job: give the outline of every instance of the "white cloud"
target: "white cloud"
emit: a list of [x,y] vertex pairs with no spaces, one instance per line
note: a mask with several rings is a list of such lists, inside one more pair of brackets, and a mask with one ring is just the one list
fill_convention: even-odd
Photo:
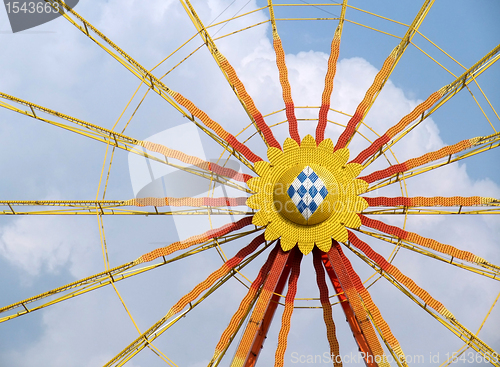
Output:
[[[45,26],[57,30],[57,39],[42,43],[40,38],[10,40],[7,47],[13,58],[0,64],[13,75],[0,87],[22,93],[41,95],[43,99],[64,94],[63,110],[78,117],[80,112],[93,122],[111,127],[138,83],[80,33],[62,21]],[[16,365],[64,365],[76,357],[82,367],[100,363],[113,355],[136,336],[115,295],[109,291],[83,295],[67,304],[40,312],[42,329],[35,339],[4,354]],[[42,275],[68,269],[74,277],[82,277],[102,268],[96,218],[23,217],[3,226],[0,236],[0,255],[31,276]],[[179,3],[156,1],[145,7],[132,0],[120,1],[113,0],[95,5],[80,4],[76,9],[147,67],[151,67],[195,32]],[[267,27],[259,27],[219,41],[220,48],[238,72],[246,87],[263,113],[281,109],[283,105],[272,45],[266,37]],[[166,78],[165,83],[190,98],[231,132],[238,132],[248,120],[209,54],[203,49],[187,64]],[[475,276],[460,273],[460,282],[435,281],[450,278],[454,271],[402,250],[395,263],[453,309],[474,329],[478,321],[478,316],[467,318],[476,301],[483,302],[478,313],[483,315],[496,285]],[[198,258],[172,272],[159,273],[148,278],[152,283],[130,280],[136,289],[130,289],[127,304],[139,314],[142,330],[163,314],[194,282],[210,272],[218,260],[202,258]],[[500,226],[495,218],[426,218],[410,218],[407,228],[464,249],[471,248],[480,256],[498,258],[496,244]],[[479,195],[500,197],[499,184],[487,179],[476,181],[467,174],[466,165],[453,165],[407,181],[410,195]],[[317,50],[286,55],[295,105],[320,105],[328,55]],[[339,60],[331,107],[352,114],[377,72],[377,68],[360,57]],[[373,289],[383,315],[387,317],[398,336],[414,348],[433,348],[435,343],[447,348],[456,344],[431,339],[414,341],[406,329],[440,328],[416,308],[401,309],[399,303],[407,305],[397,293],[397,303],[386,302],[396,291],[377,284]],[[421,101],[405,97],[405,92],[389,81],[365,121],[381,134]],[[299,311],[294,318],[289,350],[315,352],[325,346],[325,331],[318,311],[303,317]],[[181,119],[154,96],[131,124],[130,131],[144,138],[160,131]],[[400,161],[444,146],[435,122],[429,119],[394,148]],[[142,224],[124,224],[113,217],[109,244],[116,256],[140,253],[144,246],[128,232],[141,233]],[[200,314],[200,321],[225,326],[231,315],[226,300],[235,301],[242,291],[238,288],[215,301],[220,308],[209,306],[210,312]],[[111,172],[110,190],[117,187],[117,193],[131,193],[126,164],[118,152],[115,157],[121,170]],[[40,71],[29,50],[47,46],[50,52],[42,54],[42,63],[57,64],[63,77],[55,79]],[[211,2],[196,4],[199,16],[207,23],[230,3]],[[336,318],[342,338],[350,338],[345,350],[356,350],[342,315],[339,311]],[[275,331],[265,344],[271,351],[260,361],[269,364],[274,356]],[[462,306],[462,294],[480,288],[477,300]],[[300,277],[314,282],[308,256],[303,261],[304,272]],[[366,147],[366,142],[357,136],[351,146],[354,153]],[[314,132],[315,123],[303,122],[300,127],[301,135]],[[316,286],[302,283],[304,296],[316,296]],[[298,117],[311,118],[317,117],[317,110],[297,110]],[[335,140],[342,129],[330,125],[326,134]],[[287,136],[287,125],[275,129],[280,142]],[[243,21],[234,20],[221,33],[241,27]],[[139,365],[151,365],[149,357],[141,357],[133,362]],[[261,12],[252,15],[253,21],[262,21],[268,14]],[[346,118],[330,112],[330,119],[346,123]],[[177,331],[184,340],[193,330],[186,328]],[[181,353],[182,346],[169,340],[174,353]],[[250,143],[264,157],[263,143]],[[190,361],[194,365],[208,356],[200,354]],[[147,228],[160,231],[161,221]],[[206,156],[221,152],[212,146]],[[396,187],[383,193],[398,195]],[[89,181],[95,185],[98,176],[90,175]],[[68,151],[68,160],[77,153]],[[363,130],[371,140],[375,135]],[[26,79],[32,82],[27,92]],[[379,158],[377,168],[385,165]],[[318,328],[311,331],[312,320]],[[375,250],[386,245],[374,244]],[[492,339],[494,330],[485,335]],[[194,227],[200,219],[192,218]],[[81,350],[94,350],[90,355]],[[174,61],[187,55],[181,53]],[[453,286],[454,294],[446,292]],[[14,48],[18,40],[22,47]],[[498,314],[489,322],[494,324]],[[171,68],[175,61],[164,68]]]
[[90,228],[90,223],[86,220],[74,220],[77,218],[57,218],[53,216],[45,216],[38,218],[28,216],[17,218],[9,224],[0,228],[0,255],[16,266],[20,267],[22,271],[32,276],[37,276],[47,273],[57,273],[63,268],[67,268],[75,278],[84,276],[92,267],[85,264],[85,260],[90,260],[95,252],[99,245],[99,240],[96,235],[97,227],[95,231]]

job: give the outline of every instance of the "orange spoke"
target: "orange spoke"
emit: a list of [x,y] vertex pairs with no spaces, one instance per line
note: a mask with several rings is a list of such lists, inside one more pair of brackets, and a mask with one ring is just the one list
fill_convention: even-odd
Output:
[[294,105],[292,97],[290,83],[289,83],[287,67],[285,61],[285,55],[281,40],[274,25],[273,26],[273,44],[276,56],[276,61],[279,72],[279,78],[282,88],[283,98],[285,105],[286,114],[289,126],[290,137],[300,144],[300,139]]
[[362,224],[366,226],[397,237],[410,242],[423,246],[459,259],[478,264],[488,264],[486,260],[470,252],[457,249],[454,246],[443,244],[435,240],[421,236],[415,233],[403,230],[395,226],[391,226],[377,220],[372,219],[360,214],[358,214],[361,219]]
[[135,264],[151,261],[159,257],[166,256],[178,251],[217,237],[222,236],[252,224],[252,220],[253,216],[247,216],[236,222],[227,224],[216,229],[212,229],[200,235],[191,236],[188,239],[175,242],[165,247],[159,248],[143,255],[136,260]]
[[401,173],[403,173],[413,168],[421,166],[433,161],[452,155],[472,147],[482,138],[477,136],[476,138],[463,140],[453,145],[446,146],[436,151],[427,153],[419,157],[410,159],[402,163],[394,165],[382,170],[376,171],[366,176],[360,177],[359,178],[369,183],[371,183]]
[[210,171],[216,174],[227,177],[233,180],[244,182],[248,181],[252,176],[240,173],[230,168],[223,167],[215,163],[205,161],[197,157],[188,155],[178,150],[171,149],[161,144],[154,143],[147,141],[139,141],[138,144],[148,150],[159,153],[168,158],[176,159],[184,163],[190,164],[204,170]]
[[125,201],[124,205],[130,205],[142,207],[145,206],[156,206],[154,207],[171,206],[177,207],[184,206],[190,206],[194,207],[207,206],[211,207],[230,206],[244,206],[248,197],[238,197],[234,198],[224,197],[215,198],[209,197],[196,198],[186,197],[182,198],[166,197],[158,198],[148,197],[146,198],[136,198]]
[[395,358],[405,365],[404,358],[404,354],[398,341],[393,334],[389,326],[380,313],[378,308],[373,301],[370,294],[363,284],[359,276],[353,268],[351,263],[342,250],[340,245],[334,242],[334,243],[347,270],[351,276],[354,285],[361,297],[365,306],[370,313],[375,323],[384,338],[396,354]]
[[270,326],[263,321],[268,315],[268,309],[274,310],[277,304],[271,306],[271,300],[279,284],[279,282],[285,280],[288,275],[289,268],[285,269],[289,258],[290,252],[284,252],[281,248],[281,246],[278,242],[279,249],[268,276],[262,288],[261,292],[246,328],[236,352],[231,367],[240,367],[247,366],[250,358],[255,360],[258,354],[251,356],[255,346],[255,352],[260,351],[261,345],[256,345],[256,337],[259,332],[265,337],[265,332],[261,329]]
[[212,363],[216,361],[227,348],[234,337],[245,316],[248,312],[253,300],[258,296],[258,292],[267,276],[270,268],[275,259],[278,249],[277,245],[270,253],[266,261],[260,270],[256,278],[251,285],[247,293],[241,302],[238,309],[231,319],[228,326],[224,331],[215,349],[214,355],[211,361]]
[[213,285],[218,280],[225,275],[242,262],[245,258],[256,250],[264,241],[264,234],[261,234],[252,240],[249,245],[240,250],[235,256],[227,261],[218,269],[212,273],[202,282],[193,288],[189,293],[184,296],[170,309],[165,317],[168,319],[183,310],[188,304],[194,300],[204,291]]
[[367,148],[358,154],[358,156],[350,163],[356,163],[363,164],[367,159],[376,154],[379,149],[390,141],[395,135],[404,130],[407,126],[435,104],[438,100],[444,96],[449,87],[445,86],[432,94],[423,102],[417,106],[408,114],[401,119],[397,124],[392,127],[383,135],[378,138]]
[[259,110],[257,109],[251,96],[247,93],[245,88],[243,84],[237,75],[234,69],[227,59],[219,53],[216,55],[218,55],[222,69],[226,72],[230,83],[234,85],[238,94],[241,98],[248,110],[250,114],[255,121],[258,127],[262,132],[266,141],[269,146],[275,147],[281,149],[281,146],[275,138],[269,126],[268,126]]
[[326,327],[328,340],[330,348],[330,356],[335,367],[340,367],[342,366],[339,343],[336,336],[336,329],[332,313],[332,309],[329,297],[328,287],[325,280],[325,271],[321,259],[321,254],[319,249],[315,247],[313,250],[313,262],[316,273],[316,279],[320,294],[320,301],[323,311],[323,316]]
[[218,123],[213,120],[203,111],[194,105],[195,104],[180,94],[169,89],[169,93],[174,99],[178,103],[184,107],[194,116],[201,120],[205,126],[209,128],[215,132],[219,137],[227,142],[236,150],[245,156],[249,160],[254,163],[263,159],[256,155],[252,151],[239,141],[231,134],[222,128]]
[[[380,365],[390,367],[379,340],[370,321],[359,294],[356,289],[351,278],[351,274],[347,271],[336,247],[332,246],[328,253],[328,258],[338,279],[350,304],[356,320],[361,330],[363,339],[356,338],[361,350],[365,355],[365,361],[368,367]],[[367,344],[368,351],[360,342],[364,340]]]
[[448,310],[440,302],[436,300],[426,291],[420,287],[410,278],[401,273],[399,269],[390,263],[382,256],[376,252],[367,244],[361,240],[352,232],[348,230],[349,238],[349,242],[361,251],[372,260],[379,265],[381,269],[389,274],[406,287],[411,292],[423,300],[428,305],[442,315],[450,319],[454,318],[453,314]]
[[422,197],[363,197],[368,202],[369,206],[385,206],[392,207],[396,206],[413,207],[424,206],[422,207],[441,206],[471,206],[486,205],[494,201],[494,198],[477,196],[467,197],[453,196],[455,197]]
[[302,253],[296,247],[290,251],[294,251],[293,257],[291,273],[289,280],[287,294],[285,298],[285,306],[282,318],[281,327],[278,338],[278,346],[275,355],[275,367],[284,367],[284,358],[287,345],[287,339],[290,329],[292,315],[294,307],[294,301],[297,290],[297,283],[300,272],[300,266],[302,258]]
[[384,63],[381,69],[376,76],[372,84],[366,93],[363,99],[356,109],[355,113],[349,121],[345,129],[339,138],[334,149],[337,150],[346,147],[349,142],[355,133],[372,101],[373,98],[382,85],[385,79],[390,72],[392,66],[396,59],[397,53],[399,47],[398,45],[391,53]]
[[336,72],[336,68],[339,55],[339,50],[340,46],[342,25],[340,23],[336,30],[331,44],[331,48],[325,80],[325,84],[322,96],[322,103],[320,108],[318,124],[316,130],[316,140],[317,144],[324,140],[324,135],[327,123],[327,118],[330,106],[331,95],[333,90],[334,79]]

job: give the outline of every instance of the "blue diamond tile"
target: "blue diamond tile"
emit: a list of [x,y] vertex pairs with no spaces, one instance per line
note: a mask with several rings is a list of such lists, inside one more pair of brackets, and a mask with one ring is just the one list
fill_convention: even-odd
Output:
[[298,188],[297,193],[301,196],[299,197],[303,197],[307,192],[307,189],[302,185]]
[[309,194],[310,194],[312,198],[314,198],[318,192],[317,188],[314,186],[312,186],[309,190]]
[[328,191],[320,177],[317,175],[311,167],[306,166],[296,177],[288,189],[287,192],[289,196],[303,217],[307,220],[313,215],[328,194]]
[[314,213],[318,207],[318,206],[315,201],[312,201],[309,205],[309,209],[310,209],[312,213]]
[[301,200],[297,205],[298,210],[302,213],[307,207],[307,205]]
[[323,199],[328,195],[328,191],[324,185],[320,190],[319,192]]
[[300,182],[303,183],[307,178],[307,176],[304,172],[303,170],[297,177]]
[[318,178],[319,178],[315,172],[313,170],[312,172],[309,176],[309,180],[310,179],[312,183],[315,183]]

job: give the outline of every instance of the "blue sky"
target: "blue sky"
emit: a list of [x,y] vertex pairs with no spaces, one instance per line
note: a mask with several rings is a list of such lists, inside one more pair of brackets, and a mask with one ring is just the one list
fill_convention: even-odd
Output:
[[[1,78],[1,91],[111,129],[139,83],[137,79],[63,18],[24,32],[12,35],[5,12],[0,11]],[[99,290],[0,325],[0,366],[100,366],[138,336],[112,288]],[[0,110],[0,131],[1,199],[51,200],[95,199],[105,152],[105,145],[2,109]],[[97,221],[93,216],[62,217],[48,216],[0,217],[0,299],[3,306],[104,270]],[[195,31],[181,5],[173,1],[150,1],[147,8],[142,1],[112,1],[81,2],[75,9],[148,69],[188,39]],[[419,30],[465,66],[470,66],[497,45],[500,26],[496,20],[500,5],[492,1],[470,1],[437,1]],[[498,283],[400,250],[394,264],[443,302],[470,330],[476,330],[499,291]],[[116,285],[143,331],[167,312],[169,307],[222,263],[216,252],[208,251]],[[157,341],[157,345],[180,366],[205,366],[223,329],[245,293],[245,288],[233,279],[200,307]],[[295,105],[319,105],[330,44],[337,21],[280,21],[278,27],[285,49]],[[346,22],[331,107],[352,114],[379,68],[398,40]],[[455,78],[410,46],[365,122],[381,134],[420,101]],[[208,52],[203,48],[166,78],[165,84],[189,98],[232,133],[240,131],[249,121]],[[283,108],[268,24],[216,42],[231,63],[264,114]],[[461,347],[462,343],[383,280],[371,288],[374,299],[407,354],[440,354],[440,359]],[[394,148],[397,157],[404,160],[461,140],[494,132],[465,89]],[[123,264],[192,230],[205,231],[210,225],[205,218],[188,218],[181,224],[165,217],[106,217],[104,221],[111,266]],[[499,151],[493,150],[463,163],[450,166],[408,181],[409,195],[475,195],[500,197]],[[500,264],[498,244],[500,225],[497,217],[411,217],[407,224],[409,229],[487,258],[491,263]],[[292,366],[291,353],[321,354],[328,349],[321,311],[297,309],[294,315],[285,362]],[[156,95],[149,95],[125,132],[130,136],[143,140],[187,121]],[[135,169],[125,151],[115,153],[106,199],[128,199],[134,196],[132,182]],[[226,9],[219,19],[263,5],[261,1],[222,1],[192,2],[201,18],[207,24]],[[352,0],[349,4],[410,24],[421,3],[368,2]],[[477,80],[495,108],[500,110],[500,94],[496,81],[500,80],[500,66],[495,64]],[[310,256],[303,260],[303,273],[299,282],[299,297],[317,297]],[[333,307],[343,355],[357,350],[339,307]],[[500,339],[495,327],[500,319],[497,305],[480,336],[495,349],[500,351]],[[402,36],[406,31],[348,8],[347,19],[373,25]],[[278,312],[261,356],[263,366],[273,362],[280,316]],[[463,70],[418,36],[414,42],[435,57],[457,75]],[[269,18],[267,10],[228,24],[220,34]],[[130,366],[156,366],[164,363],[147,349],[131,362]],[[161,76],[202,42],[197,38],[157,72]],[[221,149],[200,134],[205,157],[217,158]],[[253,279],[263,260],[261,255],[244,273]],[[365,279],[372,271],[354,257],[353,265]],[[480,102],[497,130],[499,121],[481,98]],[[230,257],[245,243],[241,241],[224,249]],[[372,241],[374,249],[387,256],[392,249]],[[315,125],[305,122],[300,125],[301,135],[314,131]],[[264,156],[263,144],[253,138],[249,145]],[[352,150],[359,151],[367,144],[361,139],[353,139]],[[329,126],[327,136],[335,140],[342,129]],[[280,142],[288,135],[282,125],[274,130]],[[304,110],[296,113],[302,118],[315,118],[315,111]],[[330,15],[315,7],[309,12],[316,18]],[[398,195],[398,188],[390,188],[380,194]],[[330,119],[345,123],[343,118],[330,112]],[[329,7],[325,9],[338,16],[340,7]],[[401,224],[399,218],[386,218],[393,224]],[[275,12],[279,18],[287,10],[280,8]],[[121,130],[125,124],[123,119],[117,126]],[[187,152],[197,147],[184,146]]]

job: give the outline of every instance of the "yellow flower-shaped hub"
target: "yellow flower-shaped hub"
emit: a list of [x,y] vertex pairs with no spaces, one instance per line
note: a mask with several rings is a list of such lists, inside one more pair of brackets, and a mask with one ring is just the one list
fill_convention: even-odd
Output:
[[357,178],[363,166],[355,163],[347,164],[349,153],[347,147],[334,152],[334,146],[330,139],[323,140],[318,146],[312,136],[307,135],[300,144],[289,138],[285,140],[283,150],[271,147],[267,153],[269,162],[262,161],[256,162],[255,169],[258,176],[249,180],[247,184],[256,194],[247,199],[247,205],[257,211],[253,218],[253,225],[266,226],[265,237],[268,241],[280,238],[283,250],[288,251],[297,244],[301,252],[305,254],[311,252],[315,244],[321,250],[327,252],[330,248],[333,240],[343,242],[347,241],[347,227],[356,228],[360,226],[361,222],[357,214],[369,206],[367,202],[358,195],[365,192],[368,186],[366,182]]

